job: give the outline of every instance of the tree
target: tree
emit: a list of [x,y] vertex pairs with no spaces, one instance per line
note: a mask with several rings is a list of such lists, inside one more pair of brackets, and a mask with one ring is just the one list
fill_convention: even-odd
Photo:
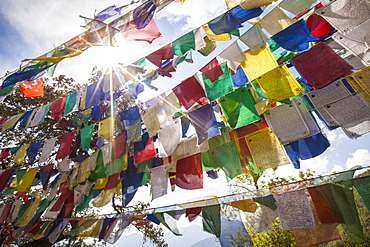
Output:
[[[45,93],[43,97],[29,98],[24,97],[20,92],[18,88],[7,97],[6,102],[0,110],[0,117],[2,118],[19,114],[44,105],[55,100],[86,87],[86,84],[78,84],[71,78],[62,75],[48,80],[46,79],[44,85]],[[20,146],[26,144],[38,142],[73,131],[88,124],[83,122],[78,127],[74,126],[66,125],[62,127],[50,118],[46,117],[44,122],[34,127],[20,130],[16,128],[11,131],[5,130],[0,133],[2,141],[2,145],[6,147],[11,146]],[[144,234],[144,242],[149,240],[160,247],[166,247],[167,245],[163,239],[164,235],[162,229],[150,223],[146,225],[134,225],[138,230]],[[79,237],[72,237],[65,234],[61,234],[57,241],[56,246],[82,246],[86,247],[93,246],[105,246],[105,242],[100,242],[96,239],[86,240],[85,238]],[[43,238],[34,241],[29,239],[19,238],[11,242],[20,246],[36,246],[40,247],[53,245],[47,239]],[[26,163],[19,165],[14,163],[10,156],[0,163],[2,169],[15,169],[28,168],[32,164]],[[117,113],[127,109],[133,107],[133,102],[122,97],[113,102]],[[99,213],[99,209],[89,206],[80,212],[73,212],[72,217],[85,217],[97,215]],[[115,205],[114,209],[116,213],[122,213],[128,210],[141,210],[149,205],[142,202],[127,209]],[[70,158],[76,157],[79,155],[88,154],[88,151],[82,151],[80,147],[80,143],[77,143],[71,147]],[[0,194],[0,207],[15,200],[15,193],[11,192],[6,196]],[[92,78],[88,82],[93,83],[102,80],[104,72],[94,67],[92,74]],[[79,112],[73,112],[68,115],[68,118],[72,119],[82,113]],[[31,195],[39,189],[36,185],[27,195]],[[4,242],[3,234],[0,237],[0,243]],[[1,224],[0,230],[5,229],[5,224]],[[71,230],[69,225],[64,232]],[[93,136],[97,136],[97,131],[94,131]],[[104,102],[110,106],[109,102]],[[110,115],[106,115],[102,117],[107,117]],[[76,140],[80,139],[76,136]]]

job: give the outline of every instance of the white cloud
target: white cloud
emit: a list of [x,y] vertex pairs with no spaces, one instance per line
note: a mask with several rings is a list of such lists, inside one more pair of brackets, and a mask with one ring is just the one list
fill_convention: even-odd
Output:
[[330,131],[325,131],[325,134],[327,138],[331,144],[335,144],[339,143],[347,138],[348,138],[343,132],[341,129],[338,129]]
[[348,158],[345,164],[345,167],[348,169],[358,165],[361,166],[369,166],[370,164],[370,153],[368,149],[357,149],[354,153],[350,153],[352,157]]
[[187,0],[182,4],[172,4],[165,8],[155,16],[159,19],[162,18],[166,18],[170,23],[176,26],[181,29],[181,32],[189,31],[211,20],[226,11],[226,6],[224,0],[205,0],[201,1],[197,0]]

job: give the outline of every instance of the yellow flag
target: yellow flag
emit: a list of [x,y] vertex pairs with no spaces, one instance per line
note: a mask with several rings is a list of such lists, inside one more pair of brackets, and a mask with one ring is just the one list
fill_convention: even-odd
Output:
[[205,24],[202,26],[204,31],[209,38],[209,39],[217,41],[226,41],[231,40],[231,35],[230,33],[226,33],[218,35],[214,34],[212,30],[209,28],[208,24]]
[[304,89],[297,81],[285,64],[283,64],[267,73],[256,79],[259,85],[267,97],[271,102],[275,102],[290,98],[301,93]]
[[370,102],[370,67],[366,67],[366,68],[360,70],[344,78],[348,81],[355,91],[359,93],[366,101]]
[[21,179],[15,188],[15,191],[26,192],[29,190],[32,184],[36,174],[38,172],[39,168],[40,167],[32,167],[34,168],[29,168],[28,170]]
[[6,122],[1,125],[0,126],[1,128],[6,129],[10,129],[14,127],[14,126],[17,122],[23,115],[23,113],[16,115],[9,118]]
[[249,212],[253,213],[256,212],[257,208],[257,206],[256,202],[253,201],[253,199],[249,198],[247,199],[245,199],[231,202],[225,203],[227,204],[237,208],[245,212]]
[[271,129],[267,127],[252,133],[246,136],[245,137],[248,147],[252,155],[253,160],[257,170],[261,171],[283,165],[291,164],[289,159],[284,148],[280,143],[278,139],[275,134],[271,130]]
[[78,224],[79,225],[77,233],[77,236],[82,237],[91,237],[98,236],[99,234],[100,228],[103,221],[102,219],[93,219],[91,220],[80,220]]
[[114,117],[110,117],[99,122],[98,133],[99,136],[109,141],[110,141],[113,139],[115,124],[115,118],[118,116],[116,115],[112,116]]
[[241,66],[250,81],[251,81],[257,78],[275,68],[278,67],[278,64],[273,56],[273,55],[267,45],[257,52],[253,52],[250,50],[245,51],[245,61],[241,63]]
[[88,169],[89,165],[89,159],[84,159],[79,165],[78,170],[77,181],[76,181],[78,184],[83,183],[90,177],[90,170]]
[[92,201],[92,205],[95,207],[102,207],[108,204],[112,199],[115,194],[117,189],[116,188],[112,188],[112,189],[105,190],[103,191]]
[[22,146],[21,146],[16,153],[14,157],[14,163],[17,164],[22,164],[25,158],[26,154],[26,152],[27,150],[30,145],[31,144],[27,144]]
[[[67,48],[65,48],[63,52],[65,53],[67,50],[68,54],[64,54],[60,51],[55,51],[52,57],[41,57],[29,59],[25,59],[22,61],[39,61],[50,62],[56,64],[62,61],[63,59],[77,56],[83,53],[86,49],[77,49],[71,50]],[[88,48],[87,46],[86,48]]]
[[40,193],[36,192],[35,196],[35,200],[32,202],[23,215],[20,219],[17,224],[17,227],[23,227],[29,224],[37,210],[41,201],[41,197]]

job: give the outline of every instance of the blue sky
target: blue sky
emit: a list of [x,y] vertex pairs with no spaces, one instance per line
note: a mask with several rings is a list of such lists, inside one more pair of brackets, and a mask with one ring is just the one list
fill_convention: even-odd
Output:
[[[39,56],[84,31],[80,26],[84,24],[79,15],[93,17],[94,11],[99,11],[113,4],[120,6],[130,1],[107,0],[103,1],[95,0],[81,0],[77,1],[67,0],[52,1],[48,0],[27,1],[15,0],[0,0],[0,71],[1,77],[5,72],[18,68],[22,59]],[[110,62],[114,60],[135,61],[134,58],[139,58],[159,48],[158,43],[167,43],[206,22],[223,12],[225,8],[223,0],[186,0],[184,5],[173,3],[155,16],[158,26],[164,37],[157,40],[151,45],[144,45],[139,42],[127,44],[122,47],[105,50],[91,48],[85,53],[79,57],[63,60],[56,70],[56,74],[65,74],[70,77],[74,77],[79,82],[86,81],[89,76],[93,66]],[[355,140],[347,138],[341,130],[329,131],[324,130],[331,142],[331,147],[321,156],[302,162],[302,169],[316,170],[318,174],[327,174],[333,171],[339,171],[350,168],[356,165],[370,165],[370,135],[365,135]],[[191,200],[202,195],[208,195],[212,194],[221,195],[227,193],[226,180],[222,175],[218,180],[206,179],[205,189],[190,192],[185,192],[177,188],[175,192],[153,201],[153,206],[171,204],[175,203],[179,200]],[[152,97],[156,94],[170,89],[182,80],[193,74],[215,55],[205,58],[198,54],[194,54],[195,63],[179,69],[171,79],[157,80],[154,85],[160,88],[160,92],[150,91],[144,92],[144,98]],[[292,166],[285,166],[278,169],[278,174],[286,175],[298,173]],[[143,190],[136,196],[140,198],[150,198],[148,191]],[[222,51],[226,44],[222,44],[218,47],[218,51]],[[123,244],[128,240],[123,237],[119,242]],[[213,237],[205,234],[203,238]]]

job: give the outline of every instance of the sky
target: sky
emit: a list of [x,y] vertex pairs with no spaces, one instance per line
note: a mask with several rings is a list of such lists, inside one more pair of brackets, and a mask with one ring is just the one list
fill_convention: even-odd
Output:
[[[7,71],[12,71],[18,68],[21,64],[22,59],[36,57],[45,53],[85,30],[81,26],[85,22],[78,16],[80,15],[92,18],[96,10],[98,12],[111,5],[121,6],[129,2],[128,0],[80,0],[76,1],[68,0],[51,1],[47,0],[0,0],[0,77]],[[163,37],[156,39],[152,45],[147,45],[142,42],[126,42],[115,48],[94,47],[89,49],[81,55],[75,58],[66,59],[59,64],[56,70],[56,75],[61,74],[75,78],[77,82],[86,82],[89,77],[94,66],[103,67],[114,62],[130,63],[148,54],[152,51],[203,24],[225,11],[225,5],[223,0],[186,0],[184,4],[175,3],[171,4],[155,15],[155,19]],[[331,144],[329,149],[321,155],[315,158],[301,162],[301,170],[310,169],[315,171],[319,174],[328,174],[334,171],[338,172],[359,165],[365,166],[370,164],[370,134],[363,136],[355,140],[349,138],[339,129],[333,131],[324,130]],[[170,192],[161,198],[156,199],[151,203],[153,207],[173,204],[193,200],[205,195],[215,195],[219,196],[228,194],[225,175],[220,174],[220,178],[216,180],[205,178],[204,190],[186,191],[176,188],[175,192]],[[169,90],[182,80],[193,74],[215,56],[205,58],[198,54],[194,54],[194,63],[178,70],[171,79],[167,78],[154,81],[154,86],[159,87],[159,92],[147,89],[139,99],[146,100],[162,92]],[[211,235],[197,231],[192,232],[194,228],[185,228],[186,223],[180,223],[184,232],[188,231],[180,241],[173,240],[173,237],[168,237],[168,242],[173,244],[172,246],[190,246],[188,241],[193,241],[192,244],[203,239],[210,239],[215,240]],[[280,176],[295,175],[300,171],[289,165],[278,168],[277,172]],[[131,246],[128,234],[134,242],[135,233],[129,232],[118,241],[117,246]],[[139,190],[134,200],[151,198],[146,188]],[[218,52],[226,47],[227,43],[219,45]],[[201,226],[201,222],[197,221],[190,227]],[[192,237],[197,232],[197,238]],[[267,172],[268,176],[272,172]]]

